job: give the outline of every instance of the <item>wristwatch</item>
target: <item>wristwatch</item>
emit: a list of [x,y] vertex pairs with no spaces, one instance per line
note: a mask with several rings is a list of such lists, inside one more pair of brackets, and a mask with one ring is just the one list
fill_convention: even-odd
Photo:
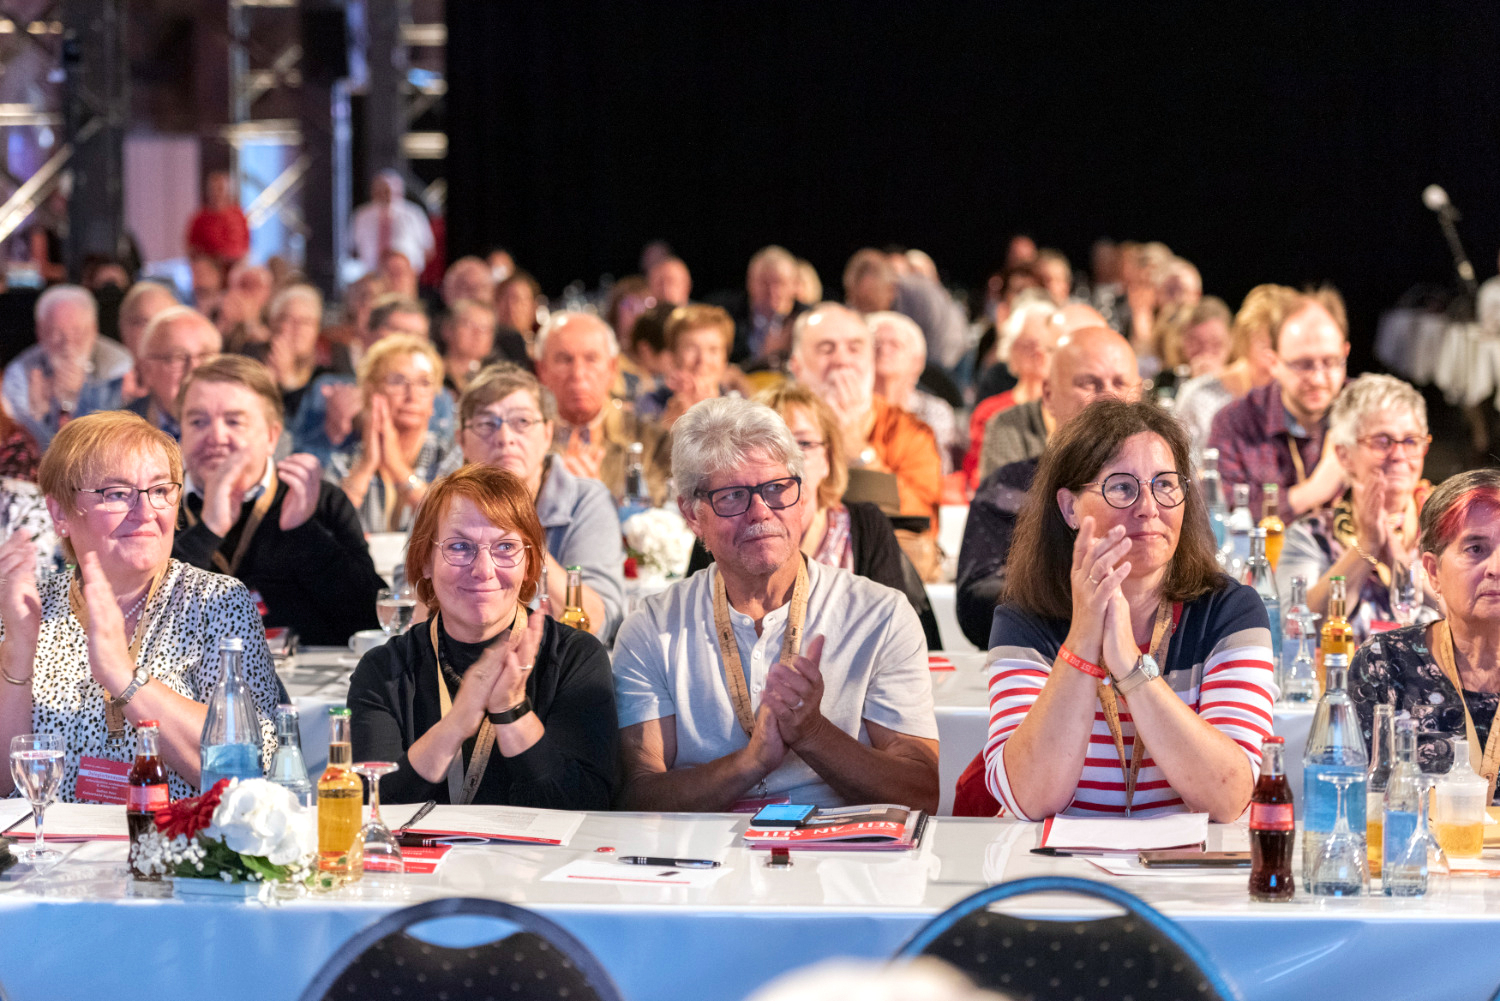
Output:
[[428,485],[426,481],[416,474],[412,472],[407,479],[407,486],[409,490],[414,492],[424,490]]
[[149,668],[143,665],[137,669],[130,684],[117,696],[110,700],[112,706],[122,710],[130,701],[142,686],[148,682],[150,675]]
[[867,467],[875,462],[877,458],[877,453],[873,446],[865,446],[854,458],[851,464],[859,468]]
[[1116,691],[1123,696],[1128,696],[1131,692],[1145,684],[1161,676],[1161,670],[1155,659],[1149,654],[1142,654],[1137,661],[1133,671],[1115,683]]
[[489,722],[496,725],[512,723],[531,713],[533,709],[529,696],[513,707],[500,712],[487,713]]

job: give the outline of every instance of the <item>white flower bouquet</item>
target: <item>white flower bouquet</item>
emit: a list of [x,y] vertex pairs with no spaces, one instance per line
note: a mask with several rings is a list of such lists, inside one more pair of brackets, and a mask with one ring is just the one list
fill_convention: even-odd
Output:
[[132,849],[143,872],[176,877],[217,879],[227,882],[294,882],[305,880],[315,867],[317,844],[316,818],[312,811],[303,808],[289,790],[264,778],[221,780],[205,794],[172,803],[156,814],[156,830],[147,832]]
[[635,559],[640,570],[670,577],[679,577],[685,574],[690,560],[694,539],[693,533],[679,513],[665,508],[653,508],[632,516],[623,523],[623,533],[631,556]]

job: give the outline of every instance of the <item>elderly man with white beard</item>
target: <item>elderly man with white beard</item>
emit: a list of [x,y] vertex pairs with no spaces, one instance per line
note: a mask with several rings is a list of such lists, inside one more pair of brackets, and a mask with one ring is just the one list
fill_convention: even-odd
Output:
[[623,624],[616,640],[614,668],[625,777],[622,809],[669,812],[730,810],[740,800],[789,797],[791,802],[821,806],[886,802],[932,811],[939,801],[937,734],[923,633],[914,611],[901,593],[849,572],[804,559],[799,548],[806,506],[801,503],[802,452],[781,418],[767,407],[741,399],[720,397],[696,404],[674,425],[672,463],[680,511],[717,560],[712,567],[649,598]]
[[896,477],[901,516],[926,516],[935,530],[941,490],[941,462],[934,433],[928,426],[874,392],[875,374],[874,334],[862,316],[841,305],[825,302],[799,316],[794,326],[790,369],[794,377],[824,398],[840,421],[849,468],[892,473]]

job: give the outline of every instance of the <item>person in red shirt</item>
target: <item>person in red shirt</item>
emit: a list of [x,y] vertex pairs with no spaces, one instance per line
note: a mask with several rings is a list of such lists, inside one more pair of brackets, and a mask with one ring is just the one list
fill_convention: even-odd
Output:
[[225,269],[247,255],[249,248],[249,231],[246,217],[234,198],[230,174],[226,171],[213,171],[208,175],[206,187],[206,204],[192,217],[187,234],[188,251],[190,255],[210,257]]

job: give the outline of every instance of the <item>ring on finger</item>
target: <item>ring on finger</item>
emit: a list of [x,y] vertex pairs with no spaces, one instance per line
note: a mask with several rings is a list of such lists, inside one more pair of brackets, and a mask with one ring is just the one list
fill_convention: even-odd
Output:
[[799,699],[797,703],[791,708],[795,709],[799,709],[803,707],[805,703],[805,699]]
[[1095,578],[1091,572],[1088,578],[1090,582],[1097,586],[1102,583],[1100,580]]

